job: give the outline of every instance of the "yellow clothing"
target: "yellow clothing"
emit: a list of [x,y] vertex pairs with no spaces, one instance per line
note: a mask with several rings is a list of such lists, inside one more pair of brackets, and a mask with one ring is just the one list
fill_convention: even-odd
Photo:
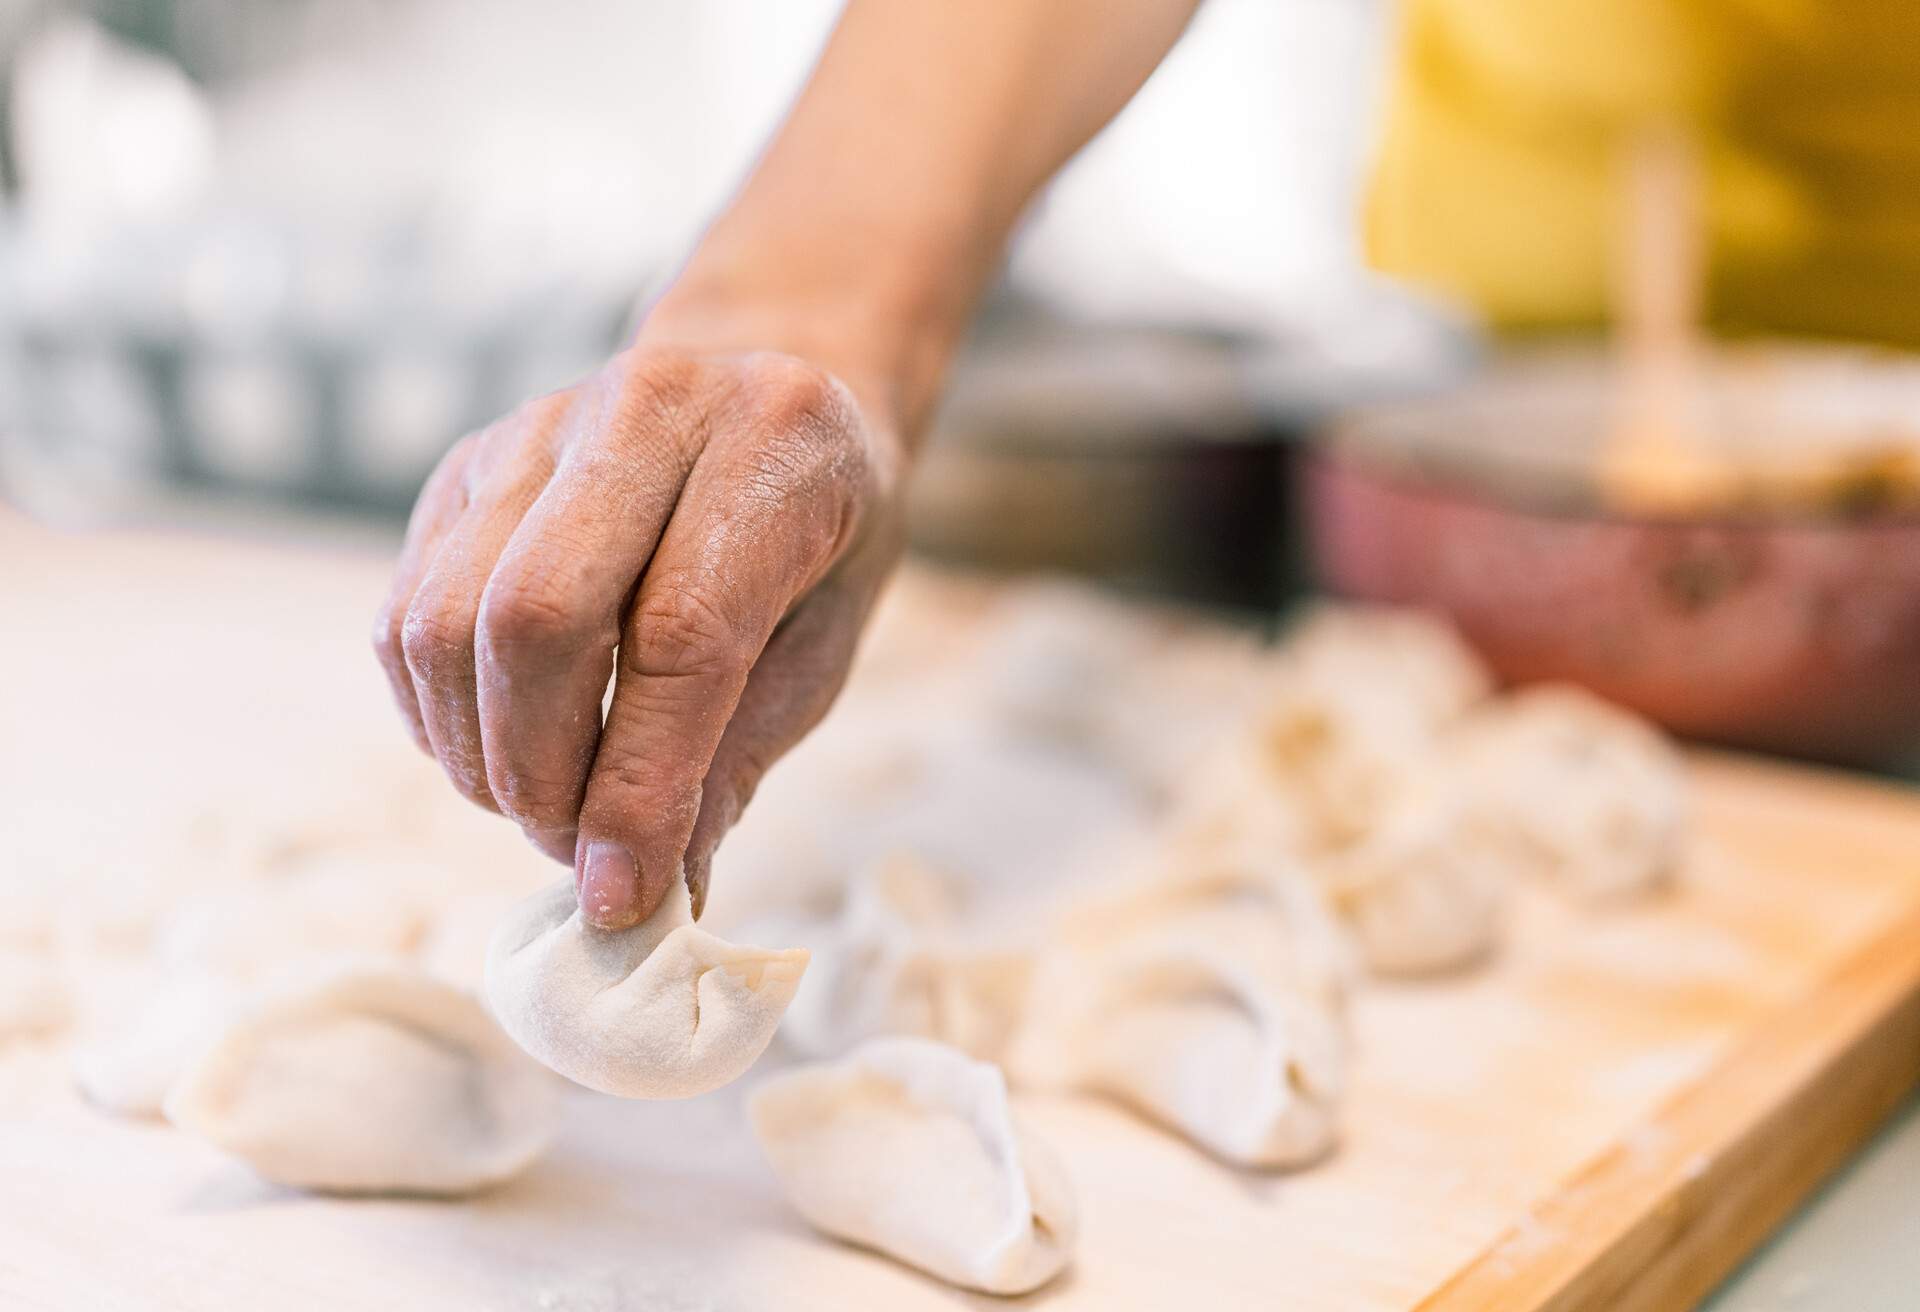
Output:
[[1465,300],[1502,328],[1535,329],[1592,326],[1607,315],[1624,146],[1649,124],[1684,123],[1700,148],[1708,256],[1707,315],[1721,330],[1862,338],[1920,348],[1920,0],[1404,0],[1396,75],[1366,217],[1369,250],[1377,267]]

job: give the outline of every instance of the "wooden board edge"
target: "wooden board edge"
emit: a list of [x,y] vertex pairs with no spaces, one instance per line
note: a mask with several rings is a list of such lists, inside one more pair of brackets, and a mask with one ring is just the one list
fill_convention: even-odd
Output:
[[1416,1312],[1666,1312],[1696,1303],[1768,1235],[1823,1178],[1852,1156],[1920,1082],[1920,904],[1843,963],[1811,993],[1782,1008],[1698,1081],[1677,1093],[1641,1126],[1589,1162],[1417,1307]]

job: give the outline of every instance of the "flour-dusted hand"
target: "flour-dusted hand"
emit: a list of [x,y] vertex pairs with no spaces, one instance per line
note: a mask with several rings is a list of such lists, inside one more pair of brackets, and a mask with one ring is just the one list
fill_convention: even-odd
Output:
[[1198,0],[1149,0],[1116,25],[1104,0],[979,7],[849,0],[807,86],[752,174],[648,313],[634,346],[578,386],[535,401],[455,446],[429,480],[415,510],[393,589],[376,624],[375,644],[414,734],[466,796],[519,822],[539,848],[575,864],[582,914],[609,930],[646,920],[683,870],[699,915],[712,851],[769,765],[824,713],[846,670],[862,621],[898,548],[903,473],[967,323],[1026,201],[1136,90],[1176,39]]
[[[414,512],[395,582],[375,628],[379,655],[414,734],[465,796],[516,821],[544,852],[575,862],[585,914],[606,928],[643,920],[684,872],[699,905],[709,856],[769,765],[821,717],[839,688],[865,616],[898,549],[897,490],[904,462],[893,434],[868,420],[850,392],[831,376],[790,356],[706,354],[641,346],[620,355],[577,387],[536,400],[453,448],[428,483]],[[601,708],[610,677],[615,690],[603,726]]]

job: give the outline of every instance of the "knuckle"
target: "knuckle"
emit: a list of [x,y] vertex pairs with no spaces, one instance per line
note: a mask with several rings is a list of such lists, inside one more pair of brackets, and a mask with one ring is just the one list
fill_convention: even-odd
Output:
[[761,413],[782,426],[817,428],[829,427],[845,419],[852,408],[843,387],[831,374],[794,357],[769,353],[752,356],[746,367],[746,390]]
[[[574,390],[575,422],[562,427],[582,440],[569,443],[568,464],[593,477],[627,481],[637,470],[656,478],[689,463],[704,441],[703,410],[695,402],[702,384],[701,365],[692,355],[653,348],[630,348],[615,356]],[[583,461],[600,467],[589,472]]]
[[871,453],[853,401],[842,384],[827,372],[786,356],[759,356],[752,365],[749,387],[761,432],[747,477],[767,492],[785,499],[821,503],[838,513],[858,502],[875,477]]
[[631,660],[641,674],[675,676],[719,675],[744,671],[752,662],[741,632],[724,607],[714,599],[712,584],[703,578],[682,573],[651,581],[635,607]]
[[401,624],[400,643],[405,663],[416,674],[429,679],[470,662],[473,636],[473,624],[471,618],[450,607],[417,601],[407,611]]
[[518,578],[491,582],[483,593],[477,622],[476,645],[495,653],[519,648],[544,648],[569,645],[579,635],[580,625],[557,581]]

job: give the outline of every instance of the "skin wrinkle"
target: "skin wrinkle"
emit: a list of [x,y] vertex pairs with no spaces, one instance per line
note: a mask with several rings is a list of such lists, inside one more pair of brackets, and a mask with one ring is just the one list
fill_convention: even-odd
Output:
[[[524,643],[487,631],[481,635],[482,664],[490,673],[480,686],[506,693],[495,701],[510,712],[514,705],[566,700],[565,688],[572,684],[580,701],[593,700],[592,716],[576,704],[561,742],[531,743],[500,713],[482,718],[483,742],[491,719],[499,747],[486,753],[489,777],[508,796],[538,795],[542,802],[528,815],[515,803],[516,816],[551,830],[568,822],[563,809],[579,810],[602,731],[598,713],[599,699],[613,673],[626,595],[581,614],[578,598],[590,588],[584,567],[620,524],[616,509],[659,487],[665,475],[677,500],[694,461],[687,442],[653,442],[625,452],[615,451],[618,435],[604,413],[611,397],[623,403],[638,393],[657,415],[672,412],[663,399],[669,394],[623,357],[583,385],[581,401],[570,408],[567,429],[576,439],[565,450],[543,496],[561,495],[597,484],[615,489],[605,512],[579,516],[586,527],[576,535],[565,516],[548,516],[545,537],[532,549],[516,552],[511,541],[487,589],[542,588],[552,596],[553,626],[560,634],[542,634],[534,624]],[[541,773],[536,761],[556,758],[566,762],[568,779],[560,784],[523,783],[516,775]],[[669,499],[662,516],[672,513]]]
[[[764,355],[717,362],[628,351],[576,388],[535,402],[472,438],[461,476],[447,480],[466,504],[440,542],[414,596],[411,662],[430,747],[463,795],[518,819],[541,849],[559,857],[559,838],[576,828],[628,844],[642,869],[682,868],[703,887],[710,850],[748,802],[766,768],[824,714],[841,682],[880,570],[861,605],[820,605],[860,538],[862,503],[881,490],[871,442],[846,388],[814,368]],[[618,597],[608,594],[606,544],[629,532],[636,512],[653,531],[624,550],[639,568]],[[525,707],[571,704],[571,710],[527,718]],[[610,679],[614,698],[604,726],[599,710]],[[884,566],[892,545],[883,541],[874,559]],[[819,622],[792,623],[817,608]]]

